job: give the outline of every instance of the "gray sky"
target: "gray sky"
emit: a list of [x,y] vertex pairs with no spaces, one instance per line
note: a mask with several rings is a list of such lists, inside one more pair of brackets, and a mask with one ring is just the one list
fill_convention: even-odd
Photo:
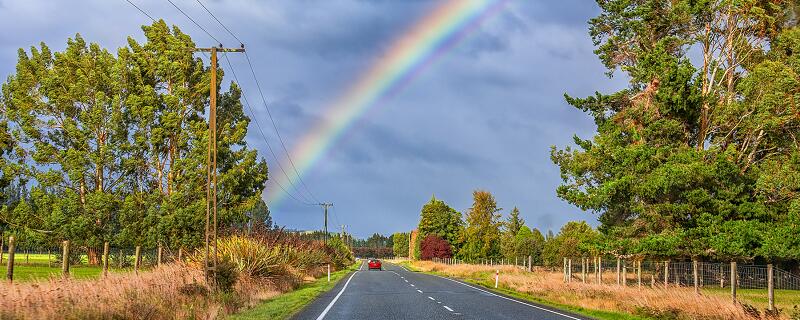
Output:
[[[329,229],[345,223],[356,236],[412,230],[417,224],[421,207],[433,194],[463,213],[471,206],[471,191],[482,188],[493,193],[505,215],[516,205],[529,226],[554,231],[569,220],[586,220],[595,225],[595,215],[583,212],[554,196],[560,180],[558,169],[549,159],[549,147],[570,145],[574,134],[588,139],[595,129],[590,117],[564,103],[563,93],[584,97],[596,91],[609,92],[625,87],[624,77],[606,78],[588,34],[586,21],[600,12],[594,2],[583,0],[512,0],[503,11],[491,18],[392,99],[366,112],[303,179],[320,200],[334,202]],[[245,43],[288,149],[325,113],[325,108],[382,54],[391,41],[436,5],[438,1],[338,0],[207,0],[203,2]],[[44,42],[54,50],[61,50],[75,33],[114,52],[131,36],[142,41],[140,26],[151,21],[123,0],[50,1],[38,0],[0,0],[0,73],[4,77],[14,72],[18,49]],[[271,209],[276,222],[295,229],[320,229],[322,222],[322,210],[288,200]],[[198,45],[214,46],[214,42],[165,0],[130,0],[157,18],[163,18],[191,35]],[[226,45],[235,47],[237,43],[193,0],[172,0]],[[230,56],[250,102],[261,101],[242,56]],[[247,140],[269,161],[271,175],[282,174],[267,153],[266,146],[252,123]],[[273,147],[279,146],[263,108],[254,104],[259,119]],[[282,192],[271,187],[265,192]]]

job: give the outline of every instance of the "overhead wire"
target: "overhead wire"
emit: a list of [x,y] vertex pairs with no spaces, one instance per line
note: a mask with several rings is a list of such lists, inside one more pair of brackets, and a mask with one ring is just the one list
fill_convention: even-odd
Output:
[[[270,152],[278,165],[280,169],[287,178],[289,182],[293,186],[300,196],[304,198],[303,200],[299,199],[290,192],[281,184],[277,181],[274,182],[278,187],[292,199],[304,205],[317,205],[317,203],[311,203],[297,188],[281,165],[277,157],[263,132],[254,112],[247,99],[246,95],[242,95],[246,105],[250,111],[261,135],[267,145]],[[170,0],[166,0],[169,2],[179,11],[210,37],[221,44],[221,42],[212,35],[192,18]],[[129,0],[124,0],[154,22],[157,21],[153,17],[144,10]],[[227,62],[233,74],[234,78],[237,83],[240,83],[237,77],[232,65],[225,52],[222,53],[223,57]],[[223,27],[237,39],[223,24]],[[209,61],[210,59],[204,52],[203,54]],[[214,17],[218,22],[222,25],[220,21]],[[202,7],[208,11],[208,9],[204,6]]]
[[[288,175],[278,159],[270,143],[269,143],[257,118],[246,95],[242,95],[245,105],[250,112],[256,125],[257,129],[268,148],[269,151],[275,160],[279,168],[286,177],[290,179],[289,175]],[[300,196],[304,198],[305,202],[298,199],[293,195],[281,184],[276,179],[275,183],[288,195],[299,202],[308,205],[317,205],[308,201],[309,199],[305,198],[303,194],[297,190],[296,186],[289,179],[289,183],[293,185]],[[237,75],[230,60],[226,53],[223,56],[230,69],[236,83],[239,84],[238,76]]]
[[[264,109],[266,110],[271,122],[272,126],[290,165],[292,168],[298,180],[303,188],[315,202],[320,203],[313,193],[304,181],[291,156],[287,148],[286,147],[275,120],[273,116],[262,89],[251,60],[246,50],[244,53],[247,60],[247,62],[263,103]],[[243,45],[243,42],[208,9],[200,0],[196,0],[229,34]],[[255,119],[255,114],[253,114],[253,115]]]
[[222,45],[222,42],[220,41],[204,28],[198,23],[190,16],[186,13],[171,0],[166,0],[174,7],[192,22],[201,30],[205,33],[210,37],[215,40],[218,44]]
[[225,25],[199,0],[197,0],[197,1],[205,11],[225,29],[229,34],[241,44],[243,45],[243,42]]

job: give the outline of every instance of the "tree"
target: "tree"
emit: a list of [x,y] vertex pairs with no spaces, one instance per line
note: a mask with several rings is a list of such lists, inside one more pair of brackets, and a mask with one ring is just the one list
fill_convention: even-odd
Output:
[[516,247],[516,238],[522,227],[524,227],[524,220],[519,215],[519,211],[515,206],[506,221],[503,223],[501,233],[501,251],[503,256],[508,259],[513,259],[514,257],[518,257]]
[[443,259],[452,257],[452,250],[451,246],[447,241],[440,237],[434,234],[428,234],[425,238],[421,243],[421,259],[426,260],[430,260],[434,258],[438,258]]
[[459,253],[462,258],[469,260],[496,258],[500,257],[500,215],[497,213],[502,209],[499,209],[492,194],[486,191],[480,190],[473,191],[473,205],[469,210],[466,217],[467,225],[464,232],[464,243]]
[[542,261],[541,257],[545,242],[545,239],[539,230],[534,228],[533,230],[526,226],[522,226],[514,239],[514,257],[525,259],[530,256],[534,263],[540,264]]
[[430,234],[434,234],[444,239],[457,249],[459,242],[459,237],[463,228],[463,224],[460,213],[441,200],[436,199],[434,195],[428,203],[424,205],[421,211],[420,221],[418,227],[418,235],[419,239],[423,239]]
[[[582,209],[598,213],[605,251],[658,255],[698,256],[713,255],[751,259],[759,252],[760,228],[765,224],[785,224],[789,205],[797,197],[792,180],[799,170],[790,159],[796,158],[798,146],[793,137],[799,122],[791,116],[792,93],[799,86],[793,75],[796,29],[789,13],[793,8],[791,3],[754,1],[635,1],[613,0],[598,2],[602,13],[590,21],[590,34],[598,48],[596,52],[611,73],[620,70],[630,79],[629,88],[618,92],[581,98],[566,96],[567,103],[593,116],[597,129],[596,135],[588,141],[575,136],[574,147],[552,148],[551,159],[560,167],[563,183],[557,190],[558,196]],[[702,52],[702,60],[690,58],[689,53],[693,48]],[[745,233],[726,233],[735,230],[749,230]]]
[[407,257],[409,253],[409,233],[395,233],[392,235],[393,243],[393,252],[395,256],[400,257]]
[[[67,238],[88,250],[90,263],[99,263],[97,249],[106,240],[122,246],[142,245],[152,247],[159,243],[190,248],[202,243],[205,203],[207,122],[204,113],[209,101],[209,85],[221,86],[224,74],[221,70],[216,84],[209,84],[208,67],[187,48],[195,47],[190,37],[175,27],[170,29],[163,20],[143,27],[146,43],[140,44],[130,37],[127,47],[119,49],[115,55],[77,35],[68,41],[64,52],[52,52],[46,44],[30,48],[30,54],[20,48],[16,73],[2,85],[0,135],[0,169],[14,174],[25,194],[0,212],[2,219],[20,230],[32,230],[45,234],[49,242]],[[218,190],[219,220],[222,227],[241,225],[247,221],[247,213],[258,205],[267,175],[267,164],[244,144],[249,119],[245,116],[240,101],[241,92],[236,84],[231,84],[229,90],[219,95],[218,142]],[[16,139],[13,167],[5,156],[5,132]]]

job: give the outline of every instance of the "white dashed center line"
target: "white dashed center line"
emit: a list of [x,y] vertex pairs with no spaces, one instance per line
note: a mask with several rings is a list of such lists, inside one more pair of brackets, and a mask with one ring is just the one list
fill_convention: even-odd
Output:
[[453,312],[453,308],[452,310],[451,308],[447,306],[443,306],[444,308],[451,312]]
[[434,301],[436,300],[432,297],[428,296],[428,298]]
[[424,292],[418,289],[416,290],[420,293],[422,293]]
[[415,285],[414,284],[410,284],[410,286],[415,287]]

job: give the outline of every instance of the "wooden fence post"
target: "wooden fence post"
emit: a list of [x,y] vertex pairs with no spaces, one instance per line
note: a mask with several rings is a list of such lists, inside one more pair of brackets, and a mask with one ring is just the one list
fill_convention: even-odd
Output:
[[698,262],[697,260],[693,260],[693,280],[694,290],[696,294],[699,294],[699,283],[698,278],[699,280],[698,269]]
[[599,256],[598,259],[598,283],[601,284],[602,284],[602,273],[603,275],[602,266],[602,257]]
[[570,283],[572,278],[571,274],[572,268],[572,258],[568,259],[568,265],[567,282]]
[[528,257],[528,266],[529,272],[532,272],[533,271],[532,264],[532,257],[530,254]]
[[769,263],[767,266],[768,289],[768,308],[770,311],[774,310],[774,275],[773,264]]
[[106,277],[108,276],[109,258],[109,242],[104,242],[103,253],[103,266],[102,273],[103,271],[103,276]]
[[623,286],[627,286],[627,267],[626,260],[622,260],[622,282]]
[[731,268],[730,266],[731,272],[730,276],[731,288],[731,296],[733,301],[736,302],[737,278],[737,265],[735,261],[731,263]]
[[664,263],[664,287],[667,288],[669,283],[669,260],[666,260]]
[[581,270],[582,282],[585,283],[586,283],[586,274],[587,262],[587,258],[581,258]]
[[161,266],[162,260],[162,256],[163,248],[161,244],[159,244],[157,250],[157,266]]
[[3,261],[4,247],[4,239],[1,234],[0,237],[0,263],[1,265]]
[[70,241],[65,239],[62,243],[62,275],[65,279],[69,277],[69,270],[70,266],[69,262],[70,248]]
[[617,280],[617,284],[620,285],[621,283],[621,260],[618,256],[617,260],[616,271]]
[[178,251],[178,255],[177,259],[180,263],[182,260],[182,253],[183,255],[182,247],[179,247]]
[[642,272],[642,262],[641,260],[637,260],[636,265],[637,263],[637,279],[638,287],[641,288],[642,286],[642,280],[641,276]]
[[566,284],[567,280],[567,259],[565,256],[563,259],[563,264],[562,268],[563,274],[563,279]]
[[12,236],[9,237],[8,246],[8,255],[7,270],[7,274],[6,274],[8,282],[13,282],[14,262],[15,262],[14,258],[15,252],[15,238]]
[[141,262],[141,246],[136,246],[135,249],[135,259],[134,268],[135,274],[138,274]]

